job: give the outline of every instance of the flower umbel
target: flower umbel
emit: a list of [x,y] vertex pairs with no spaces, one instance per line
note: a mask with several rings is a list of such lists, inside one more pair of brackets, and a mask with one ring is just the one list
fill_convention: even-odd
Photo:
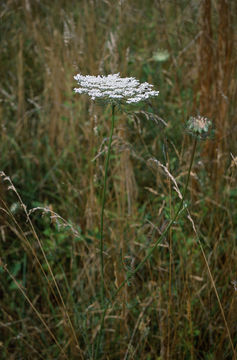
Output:
[[208,137],[212,123],[208,118],[199,115],[196,117],[190,117],[187,123],[187,131],[193,135],[201,139],[204,139]]
[[111,74],[107,76],[94,76],[77,74],[74,78],[80,86],[80,88],[74,88],[74,92],[81,94],[87,94],[94,100],[105,100],[109,102],[115,103],[120,102],[124,102],[128,104],[137,103],[148,99],[152,97],[158,96],[159,91],[153,91],[153,85],[146,82],[141,84],[139,81],[132,77],[121,78],[119,73],[115,74]]
[[159,49],[154,53],[153,54],[152,60],[153,59],[155,61],[159,62],[163,62],[167,60],[168,60],[169,56],[170,56],[168,50],[164,49]]

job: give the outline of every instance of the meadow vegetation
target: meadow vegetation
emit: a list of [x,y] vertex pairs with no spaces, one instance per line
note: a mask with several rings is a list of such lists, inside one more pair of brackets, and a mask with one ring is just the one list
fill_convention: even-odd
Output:
[[[0,275],[0,359],[14,360],[39,359],[106,359],[187,360],[236,359],[237,241],[237,144],[236,140],[237,122],[237,24],[236,20],[237,4],[234,0],[167,1],[163,0],[107,0],[53,1],[7,0],[0,4],[0,38],[1,42],[0,65],[0,135],[1,139],[0,176]],[[85,95],[74,94],[73,89],[77,85],[73,76],[79,73],[92,75],[120,73],[122,77],[133,76],[141,82],[149,82],[160,92],[158,97],[143,103],[116,108],[108,176],[104,217],[104,290],[107,309],[102,330],[100,242],[100,222],[105,165],[111,122],[111,106],[95,104]],[[183,193],[188,175],[194,139],[186,130],[187,119],[203,115],[213,122],[212,135],[205,140],[198,140],[185,198],[178,216],[165,234],[168,225],[179,209],[180,199],[177,188]],[[134,275],[134,270],[148,255],[155,242],[156,246],[151,256]],[[116,291],[126,279],[126,283],[114,298]]]

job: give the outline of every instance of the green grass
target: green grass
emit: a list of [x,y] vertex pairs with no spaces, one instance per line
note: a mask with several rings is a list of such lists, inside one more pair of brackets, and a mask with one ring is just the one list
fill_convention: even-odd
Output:
[[[101,196],[104,178],[105,152],[111,121],[111,107],[93,105],[87,97],[74,94],[73,89],[76,85],[73,76],[79,72],[92,75],[118,73],[152,83],[161,94],[149,103],[116,111],[104,217],[104,266],[105,304],[109,304],[97,359],[234,359],[231,341],[236,345],[236,294],[232,281],[237,279],[236,266],[236,119],[236,20],[233,15],[237,11],[235,1],[218,0],[215,5],[207,0],[200,3],[181,0],[176,2],[131,0],[127,1],[63,1],[49,2],[45,0],[38,2],[10,2],[0,5],[1,22],[0,87],[1,151],[0,168],[13,182],[15,189],[9,189],[10,182],[0,178],[0,256],[1,260],[0,305],[0,345],[1,359],[95,359],[95,349],[100,329],[102,310],[101,302],[100,231]],[[186,201],[198,235],[198,239],[184,209],[149,260],[134,274],[134,270],[144,259],[178,209],[179,199],[171,181],[162,168],[155,165],[151,158],[159,160],[175,178],[180,189],[185,187],[193,140],[185,130],[186,120],[200,113],[214,121],[215,138],[198,143],[189,183]],[[111,307],[108,301],[129,274],[131,278],[118,294]],[[155,55],[165,49],[169,55],[162,61]],[[22,204],[29,209],[41,208],[30,213],[31,224]]]

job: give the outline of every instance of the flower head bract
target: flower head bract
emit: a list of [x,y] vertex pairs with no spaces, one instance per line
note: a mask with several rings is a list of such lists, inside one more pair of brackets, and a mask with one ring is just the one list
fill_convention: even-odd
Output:
[[139,81],[132,77],[128,77],[122,78],[119,73],[115,74],[111,74],[107,76],[94,76],[77,74],[74,78],[78,83],[80,87],[74,89],[75,92],[81,94],[87,94],[94,100],[105,100],[109,102],[124,102],[128,104],[137,103],[148,99],[152,97],[158,96],[159,91],[153,91],[153,85],[146,82],[140,84]]

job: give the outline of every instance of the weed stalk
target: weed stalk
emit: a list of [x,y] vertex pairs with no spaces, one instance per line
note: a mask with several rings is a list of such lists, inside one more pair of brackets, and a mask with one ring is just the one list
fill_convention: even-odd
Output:
[[[105,165],[105,171],[103,188],[102,199],[101,213],[100,224],[100,258],[101,280],[101,303],[102,309],[104,309],[105,297],[104,273],[104,238],[103,234],[104,220],[104,211],[106,199],[107,180],[108,176],[108,167],[110,158],[111,150],[112,139],[114,130],[115,114],[115,104],[112,104],[112,123],[111,127],[107,153]],[[102,316],[100,332],[100,337],[103,330],[104,321],[104,317]],[[98,347],[99,345],[99,341],[98,341]]]
[[148,251],[147,254],[134,270],[127,273],[126,279],[124,280],[115,292],[111,300],[109,300],[103,311],[98,338],[97,344],[96,348],[95,359],[98,359],[98,354],[100,347],[101,340],[102,334],[104,327],[104,322],[107,311],[110,305],[112,305],[118,294],[129,280],[141,269],[146,262],[148,260],[149,260],[155,250],[159,244],[165,237],[168,232],[174,223],[181,212],[182,210],[188,187],[191,171],[192,166],[197,145],[197,138],[195,138],[192,151],[188,173],[184,189],[183,195],[178,208],[173,218],[169,223],[164,231],[160,237],[155,243]]

